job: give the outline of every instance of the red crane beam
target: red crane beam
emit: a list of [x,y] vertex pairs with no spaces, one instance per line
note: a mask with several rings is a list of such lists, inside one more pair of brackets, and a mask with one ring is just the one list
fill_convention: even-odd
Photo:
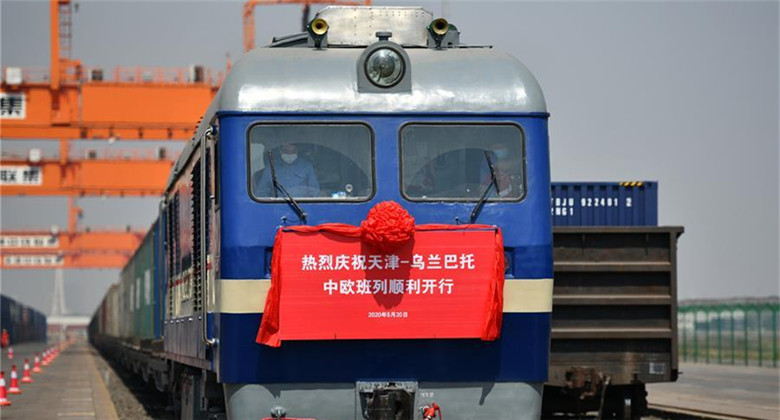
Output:
[[53,233],[45,231],[8,231],[0,233],[0,250],[2,254],[0,261],[0,269],[39,269],[62,268],[122,268],[143,239],[144,232],[128,230],[120,231],[107,231],[85,231],[73,233]]
[[89,81],[64,84],[55,92],[49,84],[26,81],[23,75],[18,84],[13,80],[4,80],[0,88],[2,100],[0,135],[3,139],[118,139],[141,140],[187,140],[191,138],[200,117],[216,93],[217,87],[205,82],[191,82],[186,78],[180,82],[117,82]]
[[139,196],[158,196],[162,194],[170,171],[174,162],[166,159],[130,159],[126,160],[108,159],[98,159],[68,160],[64,162],[57,160],[45,160],[34,163],[20,159],[1,159],[0,164],[0,196],[105,196],[116,197]]

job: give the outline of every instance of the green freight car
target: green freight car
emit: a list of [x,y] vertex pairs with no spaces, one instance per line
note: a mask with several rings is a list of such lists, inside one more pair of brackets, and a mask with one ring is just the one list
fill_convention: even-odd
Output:
[[154,318],[157,295],[154,283],[155,236],[152,228],[144,238],[139,247],[121,273],[120,290],[120,306],[124,323],[120,336],[127,338],[134,345],[141,345],[143,341],[154,339],[156,335]]
[[134,336],[143,340],[153,339],[155,336],[153,319],[155,304],[155,297],[153,280],[154,264],[154,229],[150,229],[134,257],[135,286],[136,292],[136,309],[134,321]]

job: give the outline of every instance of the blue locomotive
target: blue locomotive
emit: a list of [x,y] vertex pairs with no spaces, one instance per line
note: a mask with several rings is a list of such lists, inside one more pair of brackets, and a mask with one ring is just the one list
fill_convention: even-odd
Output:
[[[457,27],[418,7],[328,7],[319,12],[306,32],[274,39],[268,46],[251,51],[235,64],[173,169],[158,219],[131,263],[142,267],[123,271],[122,282],[111,290],[90,325],[93,343],[112,352],[152,384],[176,397],[184,418],[212,418],[223,413],[230,419],[288,418],[396,420],[427,419],[446,413],[448,419],[538,419],[547,375],[552,301],[552,243],[547,115],[544,97],[536,79],[517,59],[491,48],[461,45]],[[386,200],[400,203],[418,223],[452,225],[475,223],[500,227],[504,237],[503,322],[498,339],[322,339],[285,342],[281,347],[264,346],[255,342],[271,284],[274,241],[279,227],[336,223],[359,225],[373,206]]]

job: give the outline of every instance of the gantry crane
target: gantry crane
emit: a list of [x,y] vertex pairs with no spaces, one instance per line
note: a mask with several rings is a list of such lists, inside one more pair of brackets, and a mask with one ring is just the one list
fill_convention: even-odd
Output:
[[[76,230],[80,212],[75,199],[88,196],[111,197],[160,196],[175,156],[167,156],[162,149],[149,155],[121,156],[99,155],[93,151],[75,159],[70,156],[70,141],[78,139],[127,140],[187,140],[193,135],[199,117],[217,91],[223,77],[196,66],[186,69],[167,69],[117,68],[109,73],[103,69],[86,67],[71,57],[72,21],[72,5],[70,0],[50,0],[50,66],[48,70],[5,67],[0,88],[0,136],[4,139],[47,139],[60,141],[59,158],[46,158],[33,148],[26,156],[3,155],[0,159],[0,193],[4,196],[65,196],[69,198],[69,225],[67,231],[51,233],[43,232],[0,232],[0,268],[121,268],[140,242],[143,233],[126,229],[117,231],[99,230]],[[42,242],[40,237],[48,235],[49,240]]]
[[[160,152],[145,156],[101,156],[91,153],[76,159],[70,157],[70,140],[189,140],[193,134],[199,118],[217,92],[224,76],[198,66],[182,69],[117,68],[110,72],[100,68],[90,68],[71,58],[72,32],[72,0],[50,0],[50,65],[48,70],[4,67],[0,87],[0,139],[47,139],[59,141],[59,158],[45,158],[33,148],[26,156],[0,156],[0,196],[65,196],[69,198],[69,230],[12,231],[0,232],[0,269],[56,269],[54,307],[64,312],[63,268],[122,268],[145,234],[128,228],[121,230],[79,230],[76,225],[82,211],[76,204],[76,198],[90,196],[110,197],[157,196],[162,194],[174,157]],[[311,4],[369,5],[371,1],[319,0],[249,0],[243,6],[244,51],[253,50],[255,43],[254,8],[259,5],[303,3],[303,26],[305,31]]]

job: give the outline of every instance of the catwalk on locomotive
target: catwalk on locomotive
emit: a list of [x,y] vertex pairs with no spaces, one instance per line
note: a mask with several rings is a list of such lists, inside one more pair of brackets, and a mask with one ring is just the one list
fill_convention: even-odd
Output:
[[274,38],[269,45],[249,52],[235,64],[173,168],[155,223],[94,316],[90,338],[104,353],[121,361],[171,398],[183,418],[369,420],[453,419],[538,420],[548,365],[552,298],[552,245],[546,100],[534,76],[516,58],[487,46],[465,45],[456,26],[418,7],[328,7],[318,12],[306,32]]

